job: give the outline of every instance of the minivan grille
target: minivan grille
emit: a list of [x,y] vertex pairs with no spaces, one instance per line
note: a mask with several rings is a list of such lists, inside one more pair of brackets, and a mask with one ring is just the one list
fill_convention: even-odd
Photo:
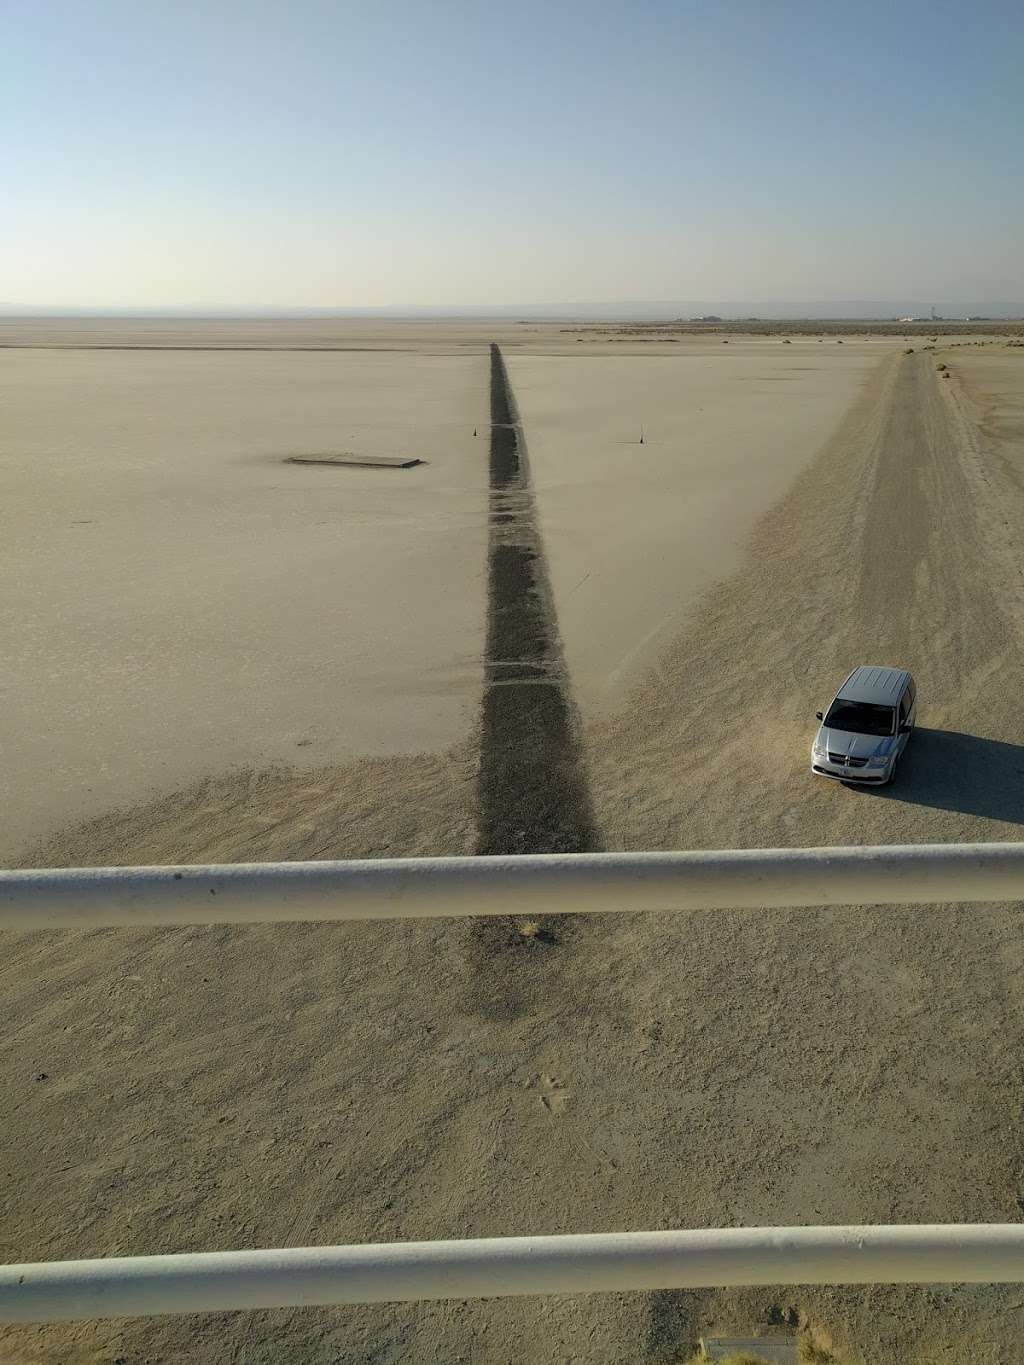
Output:
[[847,765],[852,768],[861,768],[866,765],[867,759],[849,756],[839,753],[828,751],[828,758],[831,763],[839,765]]

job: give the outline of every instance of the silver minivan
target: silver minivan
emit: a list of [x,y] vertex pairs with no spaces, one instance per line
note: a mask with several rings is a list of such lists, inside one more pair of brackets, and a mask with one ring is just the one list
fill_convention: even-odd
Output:
[[812,747],[811,765],[814,773],[852,782],[882,784],[892,781],[898,760],[908,742],[916,720],[916,687],[910,672],[899,668],[861,665],[848,676],[825,713],[815,713],[821,723]]

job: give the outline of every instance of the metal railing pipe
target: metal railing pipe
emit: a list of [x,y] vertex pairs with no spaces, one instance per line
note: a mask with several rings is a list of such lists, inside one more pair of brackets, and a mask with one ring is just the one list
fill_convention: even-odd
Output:
[[42,1321],[433,1299],[737,1286],[811,1284],[1024,1282],[1024,1224],[760,1228],[548,1236],[117,1258],[0,1267],[0,1321]]
[[1024,843],[977,844],[403,859],[162,867],[0,871],[0,929],[159,927],[178,925],[628,911],[671,911],[714,908],[822,906],[1024,900]]

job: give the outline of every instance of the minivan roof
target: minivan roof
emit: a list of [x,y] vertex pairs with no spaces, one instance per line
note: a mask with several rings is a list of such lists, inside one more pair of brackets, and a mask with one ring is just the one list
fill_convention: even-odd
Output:
[[851,673],[836,696],[842,699],[880,705],[895,706],[910,676],[906,669],[878,666],[860,666]]

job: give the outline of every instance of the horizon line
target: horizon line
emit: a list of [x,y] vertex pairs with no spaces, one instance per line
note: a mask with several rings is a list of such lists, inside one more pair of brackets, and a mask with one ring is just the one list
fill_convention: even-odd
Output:
[[944,320],[962,320],[965,314],[995,321],[1019,320],[1024,312],[1024,302],[962,299],[923,304],[915,300],[854,299],[758,300],[668,300],[607,300],[548,303],[511,304],[291,305],[206,303],[178,304],[35,304],[0,301],[0,317],[25,319],[69,317],[251,319],[325,318],[462,319],[576,319],[622,321],[635,314],[657,312],[670,321],[698,321],[703,316],[721,316],[723,321],[768,321],[810,317],[822,320],[901,320],[903,314],[917,321]]

